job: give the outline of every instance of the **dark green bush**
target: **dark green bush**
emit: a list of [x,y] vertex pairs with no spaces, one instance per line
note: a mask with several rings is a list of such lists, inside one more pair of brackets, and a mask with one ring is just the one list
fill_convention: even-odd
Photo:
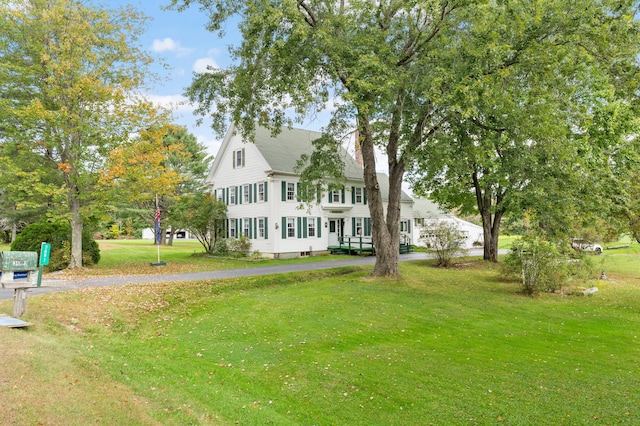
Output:
[[[39,255],[42,242],[47,242],[51,244],[51,253],[49,266],[45,269],[49,271],[61,270],[69,266],[70,258],[71,236],[71,228],[69,224],[60,222],[55,223],[47,222],[39,222],[28,226],[19,234],[11,245],[11,251],[36,251]],[[85,229],[83,232],[83,264],[88,265],[97,264],[100,259],[100,252],[97,242],[93,239],[89,230]]]

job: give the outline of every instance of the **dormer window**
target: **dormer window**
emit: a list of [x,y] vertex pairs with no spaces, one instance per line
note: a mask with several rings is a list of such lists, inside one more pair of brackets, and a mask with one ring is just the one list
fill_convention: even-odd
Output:
[[243,149],[240,149],[233,151],[233,168],[240,168],[244,167],[245,163],[245,150]]

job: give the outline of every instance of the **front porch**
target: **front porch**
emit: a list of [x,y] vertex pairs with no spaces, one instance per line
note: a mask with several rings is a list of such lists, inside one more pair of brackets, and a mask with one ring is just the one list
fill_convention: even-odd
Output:
[[[372,239],[369,237],[356,237],[346,236],[339,239],[339,244],[329,246],[328,249],[331,254],[341,254],[365,256],[366,255],[375,255],[375,248]],[[400,242],[399,250],[400,254],[405,254],[413,251],[412,245],[408,241],[402,242]]]

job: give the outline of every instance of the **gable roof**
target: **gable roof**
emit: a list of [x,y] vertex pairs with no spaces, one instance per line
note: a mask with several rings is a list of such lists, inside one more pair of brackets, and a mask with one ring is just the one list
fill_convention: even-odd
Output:
[[[270,130],[256,125],[254,142],[264,159],[268,164],[271,172],[292,175],[297,175],[295,169],[298,161],[302,155],[312,155],[314,148],[312,142],[321,137],[323,133],[307,130],[283,127],[278,135],[272,136]],[[364,181],[362,168],[344,147],[339,147],[344,163],[344,175],[348,180]],[[208,180],[212,179],[236,130],[233,123],[227,133],[210,171]],[[383,173],[377,173],[377,177],[380,184],[381,196],[383,200],[388,200],[389,190],[389,180],[387,175]],[[402,191],[401,202],[411,202],[412,198],[404,191]]]
[[[313,141],[321,137],[322,133],[308,130],[284,128],[277,136],[273,137],[268,129],[261,127],[257,127],[255,133],[255,144],[267,162],[270,166],[272,171],[278,173],[294,174],[297,163],[303,155],[310,155],[314,152]],[[345,168],[343,172],[346,178],[352,180],[363,180],[363,172],[362,168],[344,148],[340,147],[340,154],[343,159]]]
[[414,198],[414,202],[413,207],[414,217],[419,218],[426,218],[441,217],[452,216],[451,214],[440,207],[439,205],[427,198]]

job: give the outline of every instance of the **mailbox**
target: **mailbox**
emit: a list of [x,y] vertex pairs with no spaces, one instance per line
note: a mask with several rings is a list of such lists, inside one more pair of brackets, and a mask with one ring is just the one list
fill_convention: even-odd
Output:
[[0,252],[0,270],[4,272],[15,271],[34,271],[38,269],[38,262],[37,252],[8,251],[10,252]]
[[37,281],[38,273],[38,256],[37,252],[30,252],[11,251],[7,252],[0,252],[0,283],[3,288],[8,289],[12,288],[14,289],[34,287],[38,285]]

